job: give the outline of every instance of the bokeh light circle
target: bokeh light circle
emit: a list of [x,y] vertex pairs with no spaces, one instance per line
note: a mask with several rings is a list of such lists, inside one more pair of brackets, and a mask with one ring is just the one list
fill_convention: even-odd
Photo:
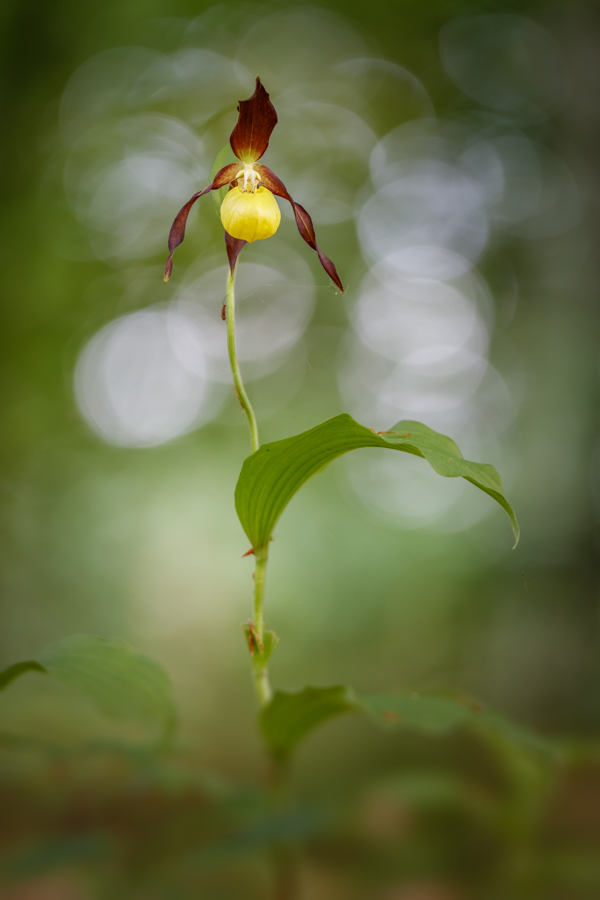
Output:
[[202,423],[215,410],[209,410],[203,337],[192,321],[180,312],[164,307],[153,308],[124,316],[108,324],[97,333],[82,350],[75,369],[75,392],[79,410],[91,428],[107,442],[126,447],[147,447],[159,445],[183,434]]
[[401,176],[379,190],[366,201],[359,214],[358,229],[361,245],[370,262],[384,261],[405,276],[445,279],[457,276],[474,264],[483,252],[488,239],[488,220],[477,184],[453,167],[435,160],[406,160]]
[[[288,354],[301,338],[311,316],[314,304],[314,282],[308,265],[300,256],[280,242],[278,255],[263,251],[255,257],[257,261],[244,261],[239,265],[236,280],[236,337],[239,361],[244,365],[244,379],[249,382],[273,372],[285,362]],[[221,315],[228,269],[226,264],[214,266],[214,258],[201,265],[202,273],[192,268],[174,302],[174,308],[183,311],[203,336],[208,365],[208,377],[212,380],[228,384],[231,380],[226,341],[226,327]]]
[[452,19],[442,27],[440,34],[441,57],[447,72],[462,91],[485,106],[504,112],[517,113],[539,112],[558,105],[568,94],[568,79],[562,52],[552,35],[538,23],[521,16],[505,13]]

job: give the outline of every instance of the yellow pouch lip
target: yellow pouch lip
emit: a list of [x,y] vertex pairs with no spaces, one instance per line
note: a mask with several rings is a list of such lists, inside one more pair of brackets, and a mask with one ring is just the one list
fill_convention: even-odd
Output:
[[242,191],[237,187],[231,189],[225,197],[221,206],[221,221],[226,231],[234,238],[252,242],[270,237],[277,231],[281,220],[281,213],[274,195],[266,187],[261,186],[254,192]]

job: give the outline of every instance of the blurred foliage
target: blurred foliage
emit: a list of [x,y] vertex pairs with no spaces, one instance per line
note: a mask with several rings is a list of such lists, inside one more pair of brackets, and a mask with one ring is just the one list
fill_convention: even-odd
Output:
[[[175,0],[103,0],[92,8],[66,0],[6,0],[0,11],[3,121],[0,227],[4,278],[0,360],[2,368],[2,667],[38,657],[43,647],[76,632],[116,635],[159,660],[171,677],[182,716],[174,749],[158,753],[126,722],[112,721],[62,684],[30,670],[0,695],[1,900],[51,900],[268,897],[273,849],[301,862],[301,896],[311,900],[446,900],[512,898],[592,900],[600,891],[600,672],[598,598],[598,326],[596,290],[599,17],[596,3],[430,0],[320,3],[331,14],[311,44],[297,26],[295,57],[284,19],[265,18],[302,9],[297,3],[222,5]],[[477,311],[469,341],[488,335],[486,380],[472,402],[482,421],[465,431],[417,416],[457,438],[466,457],[487,460],[502,472],[524,534],[513,554],[501,511],[488,516],[464,495],[445,493],[426,519],[413,515],[412,490],[423,509],[429,488],[407,458],[406,480],[389,488],[370,449],[356,465],[340,460],[304,488],[284,515],[271,551],[266,618],[282,640],[271,667],[276,687],[349,683],[362,696],[394,690],[465,694],[524,724],[509,732],[468,722],[445,734],[375,728],[362,716],[341,716],[306,738],[293,770],[293,796],[283,811],[270,808],[241,623],[250,613],[251,583],[246,539],[234,513],[233,489],[248,447],[243,419],[227,387],[217,386],[203,425],[157,446],[120,446],[103,441],[81,416],[72,382],[83,349],[106,326],[132,314],[189,302],[175,292],[203,284],[218,326],[221,300],[209,277],[224,260],[218,220],[209,201],[191,225],[168,289],[160,282],[168,227],[190,183],[202,178],[231,126],[239,90],[235,82],[164,96],[143,67],[92,71],[77,115],[89,114],[95,137],[74,116],[68,144],[57,123],[75,72],[97,54],[123,47],[156,63],[185,44],[257,65],[279,105],[277,172],[314,216],[320,244],[350,285],[344,300],[334,294],[287,220],[268,246],[244,250],[249,295],[262,266],[291,281],[281,328],[295,327],[297,340],[281,368],[242,358],[266,441],[283,439],[347,410],[354,396],[381,429],[375,399],[360,397],[362,372],[382,380],[389,374],[371,354],[375,318],[368,302],[373,226],[390,211],[380,204],[403,150],[386,137],[403,123],[436,114],[445,125],[431,138],[422,127],[400,137],[440,166],[455,166],[464,134],[484,134],[488,145],[526,166],[509,172],[513,207],[498,201],[476,271],[453,282]],[[122,256],[114,241],[132,236],[106,207],[88,205],[106,172],[116,172],[121,152],[152,153],[175,132],[125,130],[124,119],[144,115],[178,130],[185,176],[159,188],[161,208],[139,207],[157,247],[145,254]],[[524,59],[514,44],[499,67],[503,112],[477,99],[495,81],[475,78],[451,51],[463,18],[515,14],[538,24],[559,48],[558,62],[546,66],[544,39]],[[415,88],[376,90],[378,73],[322,77],[326,64],[343,66],[352,55],[382,57],[417,78]],[[515,204],[531,202],[531,148],[550,184],[531,216],[515,221]],[[317,116],[319,102],[345,110],[330,132]],[[464,307],[446,293],[435,315],[455,304],[443,327],[450,330]],[[209,111],[216,95],[216,120],[193,121],[194,102]],[[108,95],[124,105],[115,115],[93,104]],[[580,218],[573,211],[564,166],[580,196]],[[277,332],[277,281],[266,319]],[[372,139],[387,156],[369,170]],[[313,110],[309,128],[293,110],[302,103]],[[479,156],[462,157],[463,174],[476,172]],[[494,57],[493,33],[474,49]],[[114,200],[134,177],[127,174],[109,196]],[[148,92],[135,101],[128,77]],[[415,293],[410,310],[431,301]],[[297,85],[315,73],[305,96]],[[295,143],[303,132],[312,154]]]

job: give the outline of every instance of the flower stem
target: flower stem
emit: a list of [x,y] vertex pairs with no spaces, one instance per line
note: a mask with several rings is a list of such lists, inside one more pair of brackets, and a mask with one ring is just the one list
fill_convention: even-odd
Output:
[[[226,312],[228,353],[237,397],[248,418],[252,453],[256,452],[260,446],[257,422],[254,412],[243,383],[236,351],[235,324],[235,283],[236,265],[229,273],[227,280],[227,302]],[[264,622],[263,605],[268,551],[268,547],[255,549],[254,598],[254,619],[253,624],[262,646],[264,642],[265,629]],[[253,658],[252,665],[256,695],[262,707],[270,701],[272,694],[268,678],[267,663],[262,661],[258,647]]]
[[234,288],[237,265],[228,273],[227,282],[227,307],[226,311],[227,331],[227,342],[229,359],[234,381],[236,394],[242,408],[247,414],[250,433],[252,454],[257,451],[260,445],[257,422],[255,415],[243,384],[236,351],[235,326],[235,292]]
[[[263,605],[266,571],[268,556],[268,547],[260,548],[255,551],[255,569],[254,578],[255,582],[254,597],[254,625],[259,636],[261,643],[264,643],[264,624]],[[268,675],[267,664],[261,662],[258,654],[253,666],[254,673],[255,691],[262,707],[270,701],[272,695]]]

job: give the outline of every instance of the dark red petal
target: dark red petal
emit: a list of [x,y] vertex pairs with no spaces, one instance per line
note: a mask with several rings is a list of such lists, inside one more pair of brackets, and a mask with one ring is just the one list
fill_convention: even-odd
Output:
[[266,166],[261,164],[254,166],[261,179],[261,184],[273,193],[291,202],[299,232],[308,245],[317,252],[320,261],[324,269],[344,295],[344,289],[334,264],[327,256],[321,252],[317,245],[314,227],[310,215],[301,205],[295,202],[279,178]]
[[178,213],[171,227],[169,235],[168,244],[170,252],[165,265],[164,283],[168,281],[171,275],[173,265],[172,261],[174,250],[181,244],[184,239],[187,220],[190,210],[194,204],[204,192],[204,191],[195,194],[182,208]]
[[286,199],[293,205],[294,201],[282,182],[275,174],[272,170],[263,164],[259,164],[254,166],[255,171],[259,174],[261,180],[261,184],[273,193]]
[[194,194],[178,213],[171,227],[168,240],[169,256],[166,262],[164,279],[165,283],[170,279],[173,265],[172,261],[174,250],[184,241],[186,225],[189,213],[193,205],[199,198],[210,191],[224,186],[234,180],[239,168],[238,162],[226,166],[217,173],[211,185],[202,191]]
[[300,204],[293,202],[293,207],[297,225],[299,231],[304,240],[317,252],[319,259],[323,267],[329,276],[338,287],[343,295],[344,289],[334,264],[317,246],[314,228],[310,215]]
[[230,137],[231,146],[236,156],[244,162],[254,162],[261,158],[267,149],[271,134],[278,120],[276,111],[269,99],[269,96],[257,75],[255,92],[249,99],[240,101],[238,106],[239,116],[238,121]]
[[217,172],[211,185],[202,193],[207,193],[208,191],[218,189],[234,181],[238,172],[240,171],[240,166],[238,162],[234,162],[227,165]]
[[239,254],[247,242],[245,240],[234,238],[225,230],[225,240],[230,269],[230,270],[233,275]]

